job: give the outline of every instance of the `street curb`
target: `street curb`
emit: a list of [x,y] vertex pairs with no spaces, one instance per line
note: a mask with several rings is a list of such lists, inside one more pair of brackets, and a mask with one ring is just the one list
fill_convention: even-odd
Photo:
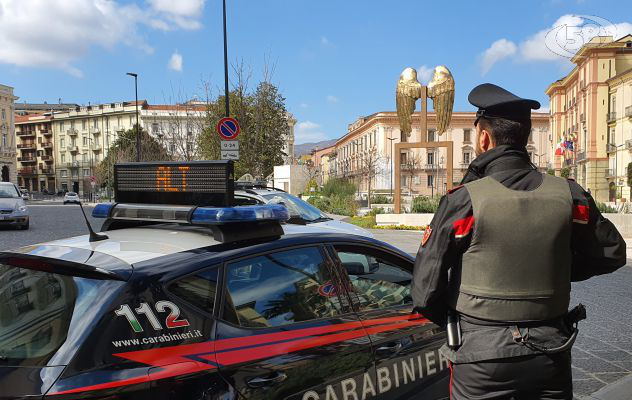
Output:
[[630,400],[632,397],[632,376],[628,376],[612,383],[588,396],[584,399],[595,400]]

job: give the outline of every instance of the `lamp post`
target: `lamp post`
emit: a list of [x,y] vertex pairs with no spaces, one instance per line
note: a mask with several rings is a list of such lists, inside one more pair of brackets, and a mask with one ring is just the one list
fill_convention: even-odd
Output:
[[224,60],[225,94],[225,117],[229,117],[229,93],[228,74],[227,57],[228,59],[227,52],[227,40],[226,17],[226,0],[223,0],[223,28],[224,50]]
[[136,157],[136,161],[140,163],[140,144],[141,142],[139,128],[139,122],[138,101],[137,78],[139,76],[135,73],[131,73],[129,72],[125,74],[134,77],[135,87],[135,92],[136,120],[136,153],[137,153]]

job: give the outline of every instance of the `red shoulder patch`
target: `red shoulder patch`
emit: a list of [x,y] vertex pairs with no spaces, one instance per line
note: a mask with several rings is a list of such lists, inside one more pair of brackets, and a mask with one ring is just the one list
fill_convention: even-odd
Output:
[[425,230],[423,235],[422,240],[421,246],[423,247],[429,239],[431,235],[432,231],[432,229],[430,225],[428,225]]
[[450,194],[463,187],[465,186],[463,185],[459,185],[453,188],[448,191],[448,194]]

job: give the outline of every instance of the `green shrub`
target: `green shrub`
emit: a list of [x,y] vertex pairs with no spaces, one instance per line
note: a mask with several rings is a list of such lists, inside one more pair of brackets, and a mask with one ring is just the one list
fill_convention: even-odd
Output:
[[427,196],[418,196],[413,199],[411,210],[412,213],[434,213],[437,211],[439,203],[439,198],[431,198]]
[[571,169],[568,167],[563,167],[560,172],[560,176],[564,178],[568,178],[570,175]]
[[384,214],[385,212],[384,208],[380,207],[376,208],[373,208],[366,214],[370,216],[375,216],[378,214]]
[[352,218],[350,222],[355,225],[361,227],[361,228],[370,229],[374,228],[376,224],[375,216],[371,216],[370,215],[361,217],[356,216],[352,217]]
[[400,225],[383,225],[381,226],[377,226],[373,227],[376,229],[395,230],[407,230],[422,231],[426,229],[426,226],[420,226]]
[[356,185],[352,182],[346,179],[342,178],[333,178],[328,180],[322,188],[321,192],[325,197],[340,196],[349,196],[353,197],[357,190]]
[[598,210],[602,213],[617,213],[617,211],[615,208],[605,204],[605,203],[600,202],[596,202]]
[[371,204],[392,204],[392,202],[387,196],[382,194],[377,194],[379,195],[372,196],[371,200]]
[[352,216],[356,215],[357,209],[357,205],[352,196],[344,195],[333,195],[328,198],[330,203],[328,212],[339,215]]

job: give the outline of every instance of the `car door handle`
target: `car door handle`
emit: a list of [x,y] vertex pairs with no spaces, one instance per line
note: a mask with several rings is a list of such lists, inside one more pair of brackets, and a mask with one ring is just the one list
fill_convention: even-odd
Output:
[[399,341],[392,344],[386,346],[382,346],[378,348],[377,347],[377,352],[380,353],[395,353],[399,351],[400,351],[403,346],[401,342],[400,343]]
[[282,382],[287,379],[287,375],[285,373],[277,372],[273,376],[265,378],[263,377],[258,377],[251,379],[247,382],[250,387],[257,388],[277,384]]

